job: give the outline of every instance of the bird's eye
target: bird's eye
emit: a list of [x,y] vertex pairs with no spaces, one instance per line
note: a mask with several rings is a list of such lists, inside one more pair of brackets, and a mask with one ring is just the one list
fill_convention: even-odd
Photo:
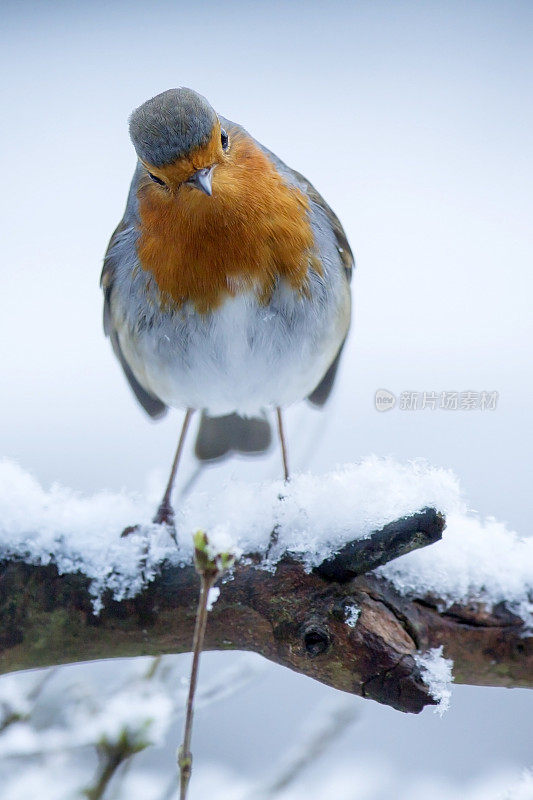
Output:
[[165,182],[150,172],[148,172],[150,179],[159,185],[164,186],[166,186]]
[[228,147],[229,143],[229,138],[227,132],[223,129],[221,129],[221,142],[223,150],[226,151]]

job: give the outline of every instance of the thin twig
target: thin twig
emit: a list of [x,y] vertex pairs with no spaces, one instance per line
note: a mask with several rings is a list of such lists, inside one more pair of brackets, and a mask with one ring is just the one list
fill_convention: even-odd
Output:
[[178,752],[178,763],[180,770],[180,800],[185,800],[192,770],[192,754],[190,750],[194,707],[194,699],[198,676],[200,657],[203,646],[208,613],[207,608],[208,595],[218,576],[217,574],[206,574],[205,572],[200,575],[201,581],[201,588],[197,611],[193,642],[193,656],[187,703],[183,740]]
[[281,447],[284,476],[285,483],[289,481],[288,451],[287,449],[283,423],[282,411],[280,407],[276,407],[278,429],[278,433]]
[[193,655],[184,729],[183,742],[178,751],[178,763],[180,771],[180,800],[185,800],[192,770],[192,754],[190,749],[191,741],[194,704],[194,698],[198,677],[200,655],[202,650],[206,627],[208,610],[208,598],[209,592],[221,575],[234,564],[234,556],[230,553],[218,553],[214,556],[210,548],[208,538],[204,532],[198,531],[194,537],[194,564],[201,581],[200,595],[197,609],[193,641]]
[[117,743],[111,744],[107,743],[98,747],[98,751],[101,762],[101,766],[93,787],[86,788],[83,793],[88,800],[102,800],[111,780],[121,765],[133,755],[145,748],[133,746],[129,743],[126,736],[124,734]]

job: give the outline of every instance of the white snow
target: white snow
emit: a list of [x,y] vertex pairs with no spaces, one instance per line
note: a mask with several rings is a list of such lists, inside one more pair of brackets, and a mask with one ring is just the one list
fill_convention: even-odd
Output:
[[345,607],[345,622],[349,627],[354,628],[359,618],[361,611],[361,609],[354,604]]
[[29,681],[26,675],[25,680],[21,680],[19,675],[8,674],[4,676],[0,682],[0,727],[3,720],[12,717],[24,719],[28,716],[32,709],[31,694],[34,687],[41,679],[41,675],[36,679],[34,674],[30,672]]
[[206,607],[207,611],[211,611],[218,598],[220,595],[220,587],[211,587],[208,593]]
[[506,600],[508,606],[512,606],[521,618],[533,625],[533,537],[521,538],[504,524],[491,517],[484,519],[475,514],[455,511],[448,514],[443,539],[429,547],[410,553],[381,567],[378,572],[391,580],[403,594],[420,596],[428,591],[433,592],[447,605],[451,605],[454,601],[463,602],[471,598],[484,600],[493,605]]
[[[266,555],[262,566],[272,568],[283,553],[290,550],[310,569],[351,539],[362,538],[389,522],[429,506],[442,511],[448,519],[443,541],[403,557],[379,569],[405,594],[431,591],[449,602],[476,597],[495,604],[506,597],[523,616],[533,612],[533,539],[523,539],[492,518],[485,520],[468,511],[456,477],[449,471],[418,461],[403,464],[372,456],[357,464],[346,465],[324,475],[296,474],[287,486],[281,481],[257,483],[230,482],[215,493],[193,493],[177,510],[178,547],[163,527],[149,524],[154,506],[138,494],[101,492],[88,497],[56,485],[47,490],[17,464],[8,460],[0,461],[0,556],[18,556],[32,563],[56,563],[61,573],[81,570],[91,578],[96,609],[103,589],[110,588],[117,599],[134,595],[156,575],[161,562],[188,563],[192,558],[192,536],[198,529],[207,532],[212,548],[236,553],[261,552]],[[142,523],[141,531],[120,539],[120,532],[127,524]],[[267,554],[270,536],[275,528],[278,540]]]
[[[276,800],[322,800],[327,797],[355,800],[373,800],[385,797],[414,800],[508,800],[533,800],[533,779],[527,771],[520,779],[512,770],[496,770],[491,765],[475,778],[448,780],[436,771],[432,773],[421,769],[418,774],[406,777],[389,762],[375,758],[363,760],[355,756],[347,763],[330,760],[328,767],[300,776],[297,782],[275,794]],[[268,788],[236,771],[231,771],[225,764],[198,768],[193,774],[190,786],[190,800],[199,800],[221,798],[228,800],[264,800],[273,796],[268,794]],[[130,793],[133,786],[132,780],[127,791],[119,795],[120,800],[133,800],[145,796]],[[177,789],[168,800],[180,800]]]
[[[512,769],[498,770],[490,767],[474,778],[459,780],[448,780],[435,770],[407,777],[386,760],[354,758],[347,764],[338,760],[319,771],[299,776],[297,782],[276,794],[278,800],[322,800],[327,797],[373,800],[377,797],[399,797],[397,788],[401,786],[401,798],[414,800],[533,800],[533,774],[527,770],[520,779]],[[37,797],[41,800],[72,800],[80,798],[89,781],[87,770],[75,769],[67,756],[57,756],[31,765],[25,763],[17,771],[13,770],[2,785],[2,800],[26,800]],[[268,790],[259,782],[223,763],[203,764],[199,762],[194,767],[189,792],[190,800],[252,800],[265,800]],[[113,787],[113,797],[119,800],[179,800],[179,789],[169,787],[169,779],[159,771],[138,768],[123,772]],[[175,787],[176,779],[170,783]]]
[[[2,780],[2,800],[28,800],[28,798],[39,798],[39,800],[73,800],[84,796],[81,793],[87,782],[87,775],[78,767],[74,767],[66,754],[57,754],[47,759],[45,763],[24,764],[24,769],[14,769]],[[58,776],[62,777],[58,781]]]
[[[90,672],[62,668],[0,676],[0,764],[5,765],[8,759],[22,760],[32,757],[50,758],[58,754],[104,743],[115,745],[126,739],[132,749],[141,749],[150,744],[163,745],[168,736],[170,727],[184,711],[188,692],[188,680],[182,670],[190,670],[187,662],[171,657],[120,660],[120,670],[112,676],[105,672],[107,680],[95,682]],[[229,697],[256,678],[264,668],[263,659],[248,653],[244,653],[199,686],[196,701],[197,710]],[[13,711],[21,714],[19,719],[11,719]],[[0,768],[0,785],[2,781],[2,772]]]
[[443,657],[443,649],[441,645],[440,647],[431,649],[425,653],[414,656],[416,663],[421,667],[422,677],[431,694],[432,698],[437,701],[437,705],[434,710],[441,715],[447,711],[450,705],[453,661]]
[[44,728],[39,727],[29,718],[8,725],[0,740],[0,754],[2,758],[29,756],[45,753],[59,753],[66,750],[103,742],[115,744],[125,735],[132,746],[143,747],[149,744],[161,744],[172,721],[175,710],[173,699],[168,691],[157,684],[152,685],[149,681],[138,680],[118,689],[114,694],[105,693],[105,702],[90,686],[84,687],[79,697],[73,691],[71,696],[63,695],[63,718]]

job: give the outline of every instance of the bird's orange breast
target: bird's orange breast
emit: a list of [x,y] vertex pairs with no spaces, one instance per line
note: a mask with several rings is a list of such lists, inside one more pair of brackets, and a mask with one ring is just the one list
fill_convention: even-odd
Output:
[[307,197],[300,191],[286,184],[267,157],[250,138],[236,129],[229,130],[230,148],[215,168],[213,176],[213,196],[209,197],[183,183],[174,191],[166,190],[148,180],[141,180],[138,192],[140,220],[140,233],[137,246],[140,263],[155,279],[163,302],[179,306],[190,300],[201,314],[216,308],[227,296],[254,289],[260,301],[267,302],[279,277],[284,278],[295,291],[306,292],[309,267],[320,269],[314,250],[314,241],[309,221]]

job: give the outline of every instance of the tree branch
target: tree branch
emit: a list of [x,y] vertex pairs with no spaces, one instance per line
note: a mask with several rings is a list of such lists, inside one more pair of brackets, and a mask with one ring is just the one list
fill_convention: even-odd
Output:
[[315,571],[327,580],[341,582],[366,573],[416,549],[435,543],[442,538],[442,533],[445,526],[445,517],[432,508],[425,508],[421,512],[393,521],[366,538],[354,540],[346,545],[330,558],[324,561]]
[[[309,574],[298,561],[286,554],[273,573],[258,568],[253,557],[241,560],[235,567],[209,617],[204,648],[249,650],[336,688],[379,701],[402,711],[418,712],[426,705],[435,703],[416,663],[416,654],[443,645],[444,655],[453,659],[455,682],[497,686],[531,686],[533,682],[533,638],[526,634],[524,622],[504,605],[490,609],[480,604],[456,605],[443,611],[444,604],[435,597],[402,597],[386,579],[358,573],[440,537],[444,520],[431,509],[382,529],[368,539],[349,544],[339,555]],[[81,573],[60,575],[54,565],[35,566],[13,558],[0,564],[0,672],[93,659],[186,652],[191,648],[199,581],[192,565],[180,568],[162,565],[160,575],[135,598],[116,602],[108,592],[99,616],[93,614],[89,578]]]

